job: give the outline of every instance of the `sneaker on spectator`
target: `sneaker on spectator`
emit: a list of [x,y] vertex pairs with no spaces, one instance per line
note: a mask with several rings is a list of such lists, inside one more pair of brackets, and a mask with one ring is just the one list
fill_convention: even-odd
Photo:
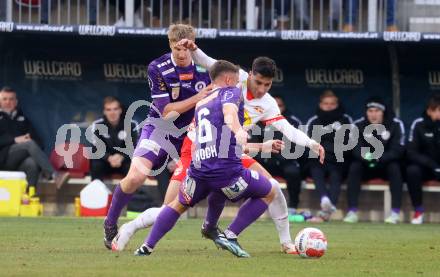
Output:
[[116,27],[125,27],[126,25],[125,21],[123,17],[120,17],[116,22],[114,25]]
[[397,224],[400,220],[400,216],[399,213],[393,211],[389,217],[385,219],[385,223],[393,224]]
[[353,211],[349,211],[343,220],[344,222],[349,223],[357,223],[359,219],[358,218],[357,212]]
[[336,211],[336,207],[332,204],[331,200],[326,196],[325,196],[321,198],[321,202],[320,204],[322,211],[324,211],[331,214],[332,213]]
[[415,213],[411,221],[411,225],[412,224],[418,225],[423,224],[424,214],[425,213],[419,212],[415,212]]

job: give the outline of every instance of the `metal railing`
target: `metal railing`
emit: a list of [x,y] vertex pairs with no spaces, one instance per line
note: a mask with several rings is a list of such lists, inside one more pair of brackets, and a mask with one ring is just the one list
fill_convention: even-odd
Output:
[[200,28],[264,30],[273,29],[279,29],[333,31],[352,31],[359,32],[392,30],[440,32],[440,0],[284,0],[1,0],[0,5],[0,21],[11,21],[19,23],[48,24],[68,24],[113,25],[131,27],[166,27],[173,22],[184,22]]

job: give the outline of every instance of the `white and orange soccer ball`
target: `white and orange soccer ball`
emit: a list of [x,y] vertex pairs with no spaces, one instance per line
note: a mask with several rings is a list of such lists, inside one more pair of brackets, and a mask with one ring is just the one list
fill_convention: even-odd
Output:
[[298,253],[301,257],[308,258],[319,258],[323,256],[327,249],[327,240],[323,232],[316,228],[303,228],[297,235],[295,239],[295,246]]

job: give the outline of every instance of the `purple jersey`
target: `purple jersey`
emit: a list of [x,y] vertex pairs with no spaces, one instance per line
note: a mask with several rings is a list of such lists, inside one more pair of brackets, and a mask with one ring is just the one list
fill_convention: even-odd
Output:
[[[149,64],[148,69],[148,80],[151,92],[152,101],[156,109],[150,107],[149,117],[158,118],[160,117],[157,110],[161,113],[163,112],[165,106],[169,103],[181,101],[188,99],[196,94],[210,83],[210,79],[207,70],[193,63],[189,66],[185,67],[177,67],[170,52],[156,59]],[[180,115],[174,122],[175,126],[179,129],[188,125],[192,121],[194,114],[194,109],[191,109]]]
[[203,180],[230,180],[240,175],[243,168],[241,161],[242,148],[237,143],[234,135],[230,129],[225,125],[223,111],[223,105],[232,104],[237,106],[240,123],[243,124],[244,118],[244,110],[241,90],[235,87],[228,87],[217,90],[197,104],[195,114],[196,129],[195,150],[189,174],[193,177]]

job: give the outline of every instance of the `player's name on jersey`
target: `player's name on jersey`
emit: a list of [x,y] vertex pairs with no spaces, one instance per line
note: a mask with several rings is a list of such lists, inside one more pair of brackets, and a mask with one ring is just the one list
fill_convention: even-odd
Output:
[[195,151],[196,157],[196,161],[199,162],[199,161],[209,159],[213,157],[217,157],[217,150],[215,145],[211,145],[204,148],[198,149]]

